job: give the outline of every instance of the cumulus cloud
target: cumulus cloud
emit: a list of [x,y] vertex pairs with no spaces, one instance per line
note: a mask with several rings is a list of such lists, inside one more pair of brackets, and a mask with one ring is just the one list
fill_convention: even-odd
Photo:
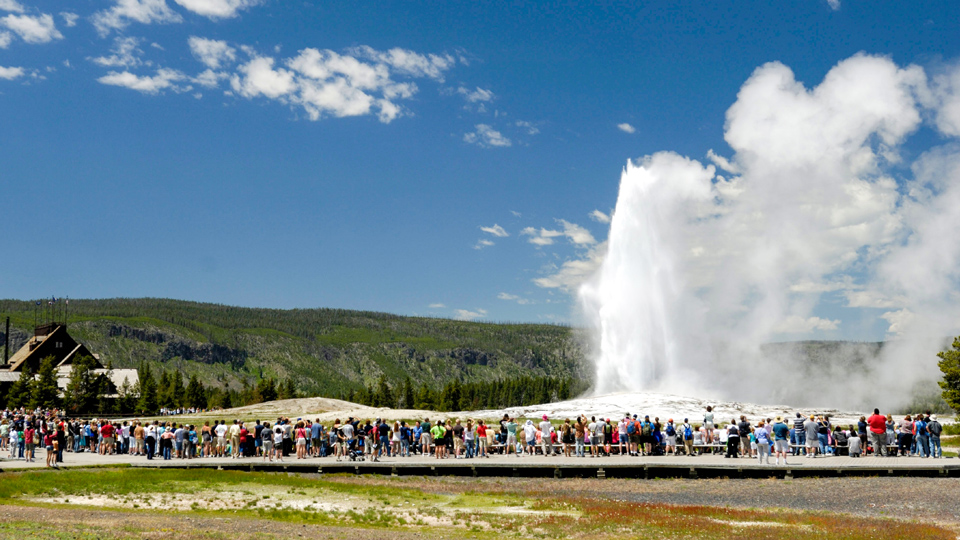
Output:
[[20,3],[15,0],[0,0],[0,10],[5,11],[19,13],[24,13],[24,7]]
[[26,43],[35,44],[48,43],[54,40],[63,39],[63,35],[57,30],[52,16],[48,14],[41,14],[36,16],[26,15],[11,15],[0,18],[0,26],[4,26],[16,34]]
[[510,234],[502,227],[495,223],[492,227],[480,227],[481,231],[488,233],[497,237],[506,237]]
[[8,67],[0,66],[0,79],[8,80],[12,80],[20,77],[24,75],[24,69],[21,67]]
[[60,12],[60,16],[64,19],[64,25],[67,27],[72,27],[76,26],[79,18],[78,14],[70,12]]
[[190,85],[184,86],[177,84],[188,79],[181,71],[166,68],[159,68],[153,76],[139,76],[128,71],[120,72],[112,71],[96,80],[103,84],[124,87],[146,94],[155,95],[165,90],[170,90],[176,92],[185,92],[191,89]]
[[536,135],[540,133],[540,129],[530,122],[526,121],[516,121],[514,125],[520,128],[526,132],[526,134],[531,136]]
[[8,32],[4,32],[0,31],[0,49],[4,49],[8,47],[12,40],[12,35]]
[[235,49],[228,45],[226,41],[207,39],[195,36],[191,36],[188,40],[188,44],[192,53],[195,57],[209,68],[215,70],[220,69],[224,64],[233,62],[236,58]]
[[481,309],[477,309],[474,311],[463,309],[457,309],[453,311],[455,315],[454,318],[458,320],[469,321],[485,317],[488,311]]
[[[841,321],[823,314],[840,307],[853,309],[865,329],[878,317],[898,339],[884,347],[880,358],[861,371],[808,373],[812,378],[839,377],[874,391],[824,394],[819,398],[835,406],[859,407],[883,394],[882,405],[910,398],[901,390],[936,372],[935,351],[960,328],[960,243],[945,240],[960,237],[960,142],[960,66],[948,66],[930,77],[918,66],[899,67],[890,58],[858,54],[835,65],[818,85],[806,88],[786,65],[775,62],[758,67],[742,87],[726,115],[725,140],[734,153],[728,160],[709,151],[707,164],[666,151],[627,164],[623,177],[606,247],[570,261],[536,281],[539,286],[577,290],[587,321],[594,328],[598,353],[597,381],[635,381],[633,388],[652,388],[677,382],[721,392],[736,380],[726,375],[750,371],[763,359],[759,345],[782,335],[837,331]],[[904,165],[901,147],[926,119],[947,138]],[[814,399],[788,388],[772,390],[739,388],[736,398],[802,404]],[[586,280],[577,268],[599,262],[599,269]],[[768,369],[808,369],[794,364],[770,364]]]
[[376,114],[381,122],[388,123],[405,113],[399,101],[411,98],[418,90],[416,83],[397,81],[394,77],[426,77],[441,80],[443,71],[454,64],[453,58],[434,55],[424,55],[401,49],[393,49],[383,52],[367,47],[352,49],[356,56],[311,48],[301,50],[297,56],[286,60],[281,67],[270,57],[254,55],[248,62],[241,64],[230,78],[231,87],[240,96],[249,98],[264,97],[286,104],[302,107],[313,121],[326,116],[343,117]]
[[773,332],[783,334],[807,334],[816,330],[827,331],[836,330],[841,321],[837,320],[831,320],[814,317],[805,318],[800,316],[791,316],[786,319],[774,327]]
[[617,128],[622,131],[629,134],[632,134],[636,132],[636,128],[630,124],[628,123],[621,123],[617,125]]
[[827,2],[830,8],[835,11],[839,10],[841,6],[841,1],[839,0],[827,0]]
[[114,30],[123,30],[132,22],[147,24],[159,23],[161,24],[182,22],[182,17],[168,6],[165,0],[115,0],[115,4],[108,9],[97,12],[90,18],[99,34],[104,37]]
[[531,303],[529,299],[523,298],[517,295],[510,294],[505,292],[502,292],[497,295],[498,299],[507,301],[511,301],[515,302],[520,305],[527,305]]
[[477,243],[474,245],[474,249],[478,250],[495,245],[495,242],[488,239],[479,239]]
[[609,224],[611,220],[610,215],[603,212],[595,208],[589,215],[592,220],[604,224]]
[[557,222],[563,228],[561,230],[527,227],[521,231],[521,235],[525,236],[529,236],[528,242],[539,246],[545,246],[554,244],[556,238],[561,237],[567,237],[573,244],[581,246],[590,246],[597,242],[590,232],[578,224],[572,223],[562,219],[558,219]]
[[240,11],[245,10],[262,3],[262,0],[175,0],[175,2],[184,8],[199,15],[215,20],[236,17]]
[[490,102],[495,98],[494,93],[490,90],[477,87],[472,90],[462,86],[457,88],[457,93],[463,96],[466,101],[470,103],[485,102]]
[[111,50],[112,54],[108,56],[103,56],[89,59],[102,67],[136,67],[142,65],[143,61],[139,58],[144,52],[138,48],[139,39],[134,37],[117,37]]
[[465,142],[487,148],[494,147],[508,147],[512,145],[512,141],[508,138],[504,136],[501,132],[494,129],[489,125],[485,124],[476,124],[475,131],[464,134],[463,139]]
[[585,255],[568,259],[558,268],[551,268],[547,275],[534,279],[533,282],[540,287],[550,289],[557,289],[574,294],[585,282],[596,274],[602,263],[606,252],[607,243],[605,242],[590,248]]

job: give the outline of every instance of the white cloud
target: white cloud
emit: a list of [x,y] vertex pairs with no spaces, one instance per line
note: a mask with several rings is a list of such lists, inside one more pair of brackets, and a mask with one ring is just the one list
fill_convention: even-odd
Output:
[[111,51],[113,54],[106,56],[90,58],[91,61],[103,67],[136,67],[142,65],[143,61],[139,58],[144,52],[138,48],[139,42],[138,38],[132,37],[116,37]]
[[465,134],[463,138],[465,142],[487,148],[492,147],[508,147],[512,145],[512,141],[490,126],[486,124],[476,124],[476,131]]
[[455,65],[456,61],[452,55],[422,54],[396,47],[386,51],[378,51],[368,46],[362,46],[352,50],[357,56],[373,60],[376,64],[386,66],[402,75],[415,78],[427,77],[442,82],[444,78],[444,73]]
[[179,71],[166,68],[157,69],[155,76],[139,76],[127,71],[121,72],[112,71],[96,80],[100,83],[128,88],[146,94],[155,95],[165,90],[169,90],[177,92],[189,91],[191,87],[176,84],[187,79],[185,75]]
[[543,228],[537,229],[530,227],[524,228],[520,234],[525,236],[529,236],[528,242],[540,246],[553,245],[555,238],[563,236],[568,238],[572,243],[582,246],[589,246],[595,244],[596,241],[590,232],[581,226],[559,218],[556,222],[562,226],[563,230],[556,230]]
[[609,224],[611,220],[611,216],[595,208],[589,215],[591,219],[597,222],[605,224]]
[[432,309],[439,309],[446,308],[446,305],[442,303],[433,303],[428,306],[428,307]]
[[538,229],[531,227],[526,227],[521,231],[520,235],[530,236],[528,242],[539,246],[552,245],[555,238],[563,235],[562,231],[553,230],[542,228]]
[[563,235],[570,239],[572,243],[583,246],[597,243],[592,234],[580,225],[560,219],[558,221],[563,227]]
[[63,35],[56,29],[52,15],[47,14],[41,14],[37,16],[23,15],[8,15],[0,19],[0,25],[4,26],[18,35],[27,43],[35,44],[52,42],[54,40],[63,39]]
[[228,62],[233,62],[236,58],[235,49],[231,47],[224,41],[201,38],[196,36],[191,36],[188,40],[188,44],[193,55],[210,69],[216,70],[221,68],[221,66]]
[[502,292],[497,295],[498,299],[510,301],[518,300],[519,296],[514,295],[504,292]]
[[24,75],[24,69],[21,67],[6,67],[0,66],[0,79],[8,80],[12,80],[20,77]]
[[604,259],[607,243],[605,242],[592,247],[584,256],[567,260],[558,268],[553,268],[551,274],[532,280],[537,286],[550,289],[559,289],[573,294],[590,278],[597,272]]
[[230,74],[223,72],[216,72],[211,69],[207,69],[190,80],[195,83],[206,88],[216,88],[221,80],[228,79]]
[[238,67],[239,74],[233,75],[231,82],[233,89],[242,96],[250,98],[261,96],[274,99],[291,97],[297,87],[294,73],[282,68],[274,69],[275,59],[268,57],[257,57]]
[[839,0],[827,0],[827,2],[830,8],[835,11],[839,10],[841,6],[841,1]]
[[4,49],[8,47],[12,40],[12,35],[8,32],[4,32],[0,31],[0,49]]
[[76,26],[79,18],[78,14],[70,12],[60,12],[60,16],[64,19],[64,25],[67,27],[72,27]]
[[892,335],[900,335],[904,333],[908,330],[910,325],[915,319],[915,315],[910,311],[906,309],[902,309],[894,312],[887,312],[881,315],[882,318],[889,322],[888,333]]
[[175,0],[175,2],[186,9],[199,15],[207,17],[211,19],[223,19],[236,17],[239,11],[248,9],[261,3],[263,0]]
[[523,129],[527,134],[531,136],[539,134],[540,132],[539,128],[532,123],[527,121],[518,121],[514,123],[518,127]]
[[903,305],[906,300],[902,298],[896,299],[890,299],[885,295],[876,291],[866,290],[849,290],[844,292],[847,302],[846,307],[857,308],[877,308],[888,309],[898,307]]
[[628,123],[621,123],[617,125],[617,128],[622,131],[629,134],[632,134],[636,132],[636,128],[630,124]]
[[23,5],[15,0],[0,0],[0,10],[5,11],[19,13],[23,13],[24,11]]
[[511,210],[510,212],[513,216],[518,218],[522,218],[522,213],[521,213],[517,211]]
[[509,233],[502,227],[495,223],[492,227],[480,227],[481,231],[491,234],[497,237],[508,237]]
[[115,4],[111,8],[97,12],[90,18],[101,37],[108,35],[113,30],[121,30],[125,28],[132,22],[144,24],[161,23],[182,23],[182,17],[168,6],[165,0],[115,0]]
[[277,100],[282,103],[301,106],[313,121],[325,116],[343,117],[376,114],[381,122],[388,123],[405,114],[398,101],[411,98],[419,90],[414,82],[397,82],[393,76],[438,78],[446,68],[454,64],[436,55],[422,55],[401,49],[380,52],[368,47],[353,49],[359,56],[309,48],[300,51],[299,55],[284,62],[285,68],[274,68],[274,60],[268,57],[256,56],[238,68],[239,73],[231,75],[231,86],[240,96],[251,98],[261,96]]
[[470,321],[481,318],[485,317],[487,313],[484,309],[478,309],[474,311],[470,311],[465,309],[454,309],[455,319],[459,320]]
[[786,319],[774,327],[774,332],[784,334],[807,334],[816,331],[829,331],[837,329],[841,321],[835,320],[824,319],[817,317],[812,317],[806,318],[799,316],[791,316]]
[[495,96],[491,90],[476,87],[474,91],[462,86],[457,88],[457,93],[464,96],[465,100],[470,103],[485,102],[489,102],[493,100]]
[[718,168],[733,174],[737,174],[739,171],[728,159],[715,153],[712,149],[709,149],[707,153],[707,158],[711,160]]
[[933,81],[932,98],[936,104],[936,126],[944,134],[955,137],[960,137],[960,64],[954,64],[950,68],[934,77]]
[[495,242],[488,239],[479,239],[476,245],[474,245],[474,249],[478,250],[495,245]]

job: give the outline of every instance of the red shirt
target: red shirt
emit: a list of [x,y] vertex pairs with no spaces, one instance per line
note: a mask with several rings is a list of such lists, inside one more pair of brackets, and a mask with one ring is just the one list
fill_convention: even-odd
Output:
[[114,428],[112,424],[106,424],[100,428],[100,432],[102,437],[113,437],[114,432]]
[[868,425],[870,426],[870,430],[875,433],[881,434],[886,432],[886,419],[883,415],[875,414],[870,416],[867,420]]

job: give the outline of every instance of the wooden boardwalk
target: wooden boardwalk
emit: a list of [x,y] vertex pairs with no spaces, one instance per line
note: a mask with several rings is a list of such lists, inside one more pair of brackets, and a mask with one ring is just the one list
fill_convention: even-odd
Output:
[[[533,477],[560,478],[760,478],[764,477],[787,478],[810,477],[881,476],[960,477],[960,458],[924,459],[916,457],[791,457],[788,465],[761,464],[755,459],[726,459],[720,455],[640,457],[618,456],[591,458],[499,455],[488,458],[461,459],[414,456],[409,458],[386,457],[378,461],[337,461],[332,457],[297,460],[293,455],[282,462],[265,462],[260,458],[223,459],[219,458],[148,460],[141,456],[103,456],[86,453],[75,454],[67,452],[62,467],[127,466],[141,468],[209,468],[228,470],[333,474],[337,473],[391,475]],[[44,452],[40,451],[34,464],[0,457],[0,472],[44,468]]]

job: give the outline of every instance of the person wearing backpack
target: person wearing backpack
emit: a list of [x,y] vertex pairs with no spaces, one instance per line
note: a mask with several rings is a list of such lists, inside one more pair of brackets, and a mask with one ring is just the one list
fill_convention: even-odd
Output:
[[641,423],[640,430],[641,443],[643,443],[644,455],[652,455],[653,433],[653,425],[650,421],[648,414]]
[[628,451],[630,456],[636,456],[638,452],[638,426],[635,420],[628,417],[625,421],[628,440]]
[[936,414],[932,414],[926,428],[929,438],[929,454],[934,458],[942,458],[942,450],[940,442],[940,438],[942,431],[942,425],[937,420]]
[[665,438],[665,453],[668,454],[672,453],[672,454],[676,455],[676,440],[677,436],[676,429],[673,422],[673,419],[668,419],[668,422],[664,430]]
[[685,418],[682,428],[682,432],[683,440],[685,451],[688,456],[693,456],[693,442],[694,438],[693,429],[689,422],[688,418]]

